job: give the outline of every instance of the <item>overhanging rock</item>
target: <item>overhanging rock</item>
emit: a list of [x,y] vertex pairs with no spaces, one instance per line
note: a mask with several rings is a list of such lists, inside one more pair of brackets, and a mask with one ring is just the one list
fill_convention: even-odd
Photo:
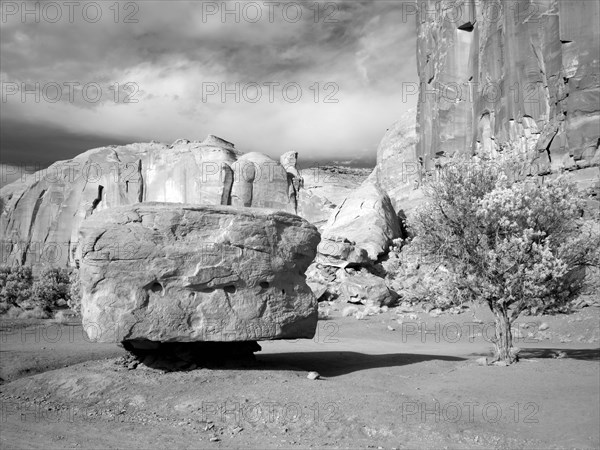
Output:
[[164,342],[230,341],[247,341],[314,337],[317,321],[317,302],[306,282],[305,271],[314,258],[320,238],[315,226],[292,214],[261,209],[224,206],[197,206],[169,203],[142,203],[103,210],[85,220],[80,230],[79,247],[83,326],[92,340],[100,342],[144,341]]

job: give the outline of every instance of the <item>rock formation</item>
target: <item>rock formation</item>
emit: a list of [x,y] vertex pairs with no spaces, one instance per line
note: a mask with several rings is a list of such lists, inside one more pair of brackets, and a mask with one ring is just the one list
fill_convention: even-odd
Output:
[[284,338],[313,338],[317,321],[316,299],[306,283],[304,273],[315,256],[319,235],[315,227],[295,215],[261,209],[151,202],[114,207],[94,214],[84,221],[80,229],[78,256],[80,263],[83,325],[91,339],[100,342],[145,341],[164,342],[225,341],[248,341]]
[[598,53],[600,48],[600,3],[596,1],[544,0],[505,1],[491,0],[474,1],[470,0],[449,1],[427,0],[419,3],[420,9],[417,15],[418,39],[417,60],[420,83],[418,110],[418,141],[416,153],[428,171],[439,161],[458,154],[471,155],[476,153],[497,157],[512,152],[531,153],[528,170],[535,174],[563,168],[572,169],[600,164],[600,61]]
[[[399,235],[389,221],[388,202],[400,217],[423,202],[422,182],[424,176],[458,156],[479,156],[507,159],[515,163],[516,177],[531,175],[553,176],[565,168],[580,188],[600,193],[600,60],[598,52],[600,48],[600,3],[596,1],[548,0],[424,0],[417,3],[417,63],[419,78],[417,117],[410,111],[388,129],[378,148],[376,168],[364,185],[354,192],[334,212],[324,229],[316,265],[312,265],[310,281],[320,293],[337,294],[343,277],[332,275],[331,266],[361,265],[366,268],[385,257],[386,244]],[[374,198],[365,191],[377,192],[382,201],[378,212],[364,210],[363,198]]]
[[107,208],[141,202],[171,202],[201,205],[227,205],[260,207],[292,212],[296,211],[296,200],[289,197],[290,188],[287,170],[296,170],[292,164],[285,169],[281,164],[259,153],[240,154],[232,144],[213,135],[201,142],[178,140],[170,146],[156,142],[106,147],[90,150],[70,160],[55,163],[48,168],[3,187],[0,192],[3,208],[0,217],[1,263],[44,264],[64,267],[73,262],[73,253],[76,247],[79,227],[85,218]]
[[399,221],[389,198],[376,182],[368,178],[363,184],[340,204],[332,214],[322,233],[322,241],[319,247],[319,255],[318,262],[336,266],[343,267],[350,263],[359,264],[366,264],[377,260],[380,254],[386,253],[391,242],[400,235]]

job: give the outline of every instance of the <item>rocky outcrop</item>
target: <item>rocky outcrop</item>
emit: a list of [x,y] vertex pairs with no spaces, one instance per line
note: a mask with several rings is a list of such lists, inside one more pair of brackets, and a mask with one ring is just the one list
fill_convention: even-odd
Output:
[[249,206],[295,212],[295,202],[290,199],[288,173],[280,163],[258,153],[240,154],[232,144],[213,135],[201,142],[178,140],[170,146],[156,142],[106,147],[90,150],[70,160],[58,162],[43,170],[3,187],[0,192],[3,207],[0,217],[1,263],[65,266],[72,262],[79,228],[85,218],[111,207],[152,201],[212,205]]
[[387,130],[377,149],[377,163],[372,175],[379,185],[389,197],[396,212],[406,211],[415,207],[423,200],[423,194],[419,188],[422,175],[422,166],[416,154],[416,145],[418,141],[418,136],[416,130],[416,111],[409,110]]
[[341,298],[347,302],[363,304],[367,306],[390,306],[397,300],[398,296],[388,288],[384,279],[374,275],[364,270],[358,272],[339,269],[337,277],[340,283],[339,288]]
[[319,254],[317,262],[324,264],[344,267],[350,263],[363,265],[377,261],[380,255],[386,252],[394,239],[400,236],[400,223],[389,198],[373,179],[367,179],[361,186],[344,200],[336,209],[323,229],[321,242],[318,249]]
[[261,209],[224,206],[198,206],[169,203],[141,203],[107,209],[93,215],[83,222],[80,232],[78,255],[80,263],[83,325],[91,339],[101,342],[142,341],[165,342],[223,341],[248,341],[285,338],[313,338],[317,321],[317,302],[306,282],[304,273],[314,257],[319,238],[316,228],[295,215]]
[[417,15],[418,37],[417,59],[420,82],[418,109],[418,142],[415,153],[427,171],[457,154],[469,155],[480,154],[496,157],[514,158],[517,153],[526,155],[527,172],[537,174],[564,169],[573,169],[600,164],[600,61],[597,54],[600,44],[600,3],[596,1],[548,0],[513,0],[449,1],[427,0],[419,3],[420,9]]
[[340,204],[359,186],[367,179],[371,171],[365,168],[357,168],[333,166],[317,166],[301,170],[302,188],[299,193],[298,200],[298,214],[316,226],[321,230],[326,224],[335,208]]

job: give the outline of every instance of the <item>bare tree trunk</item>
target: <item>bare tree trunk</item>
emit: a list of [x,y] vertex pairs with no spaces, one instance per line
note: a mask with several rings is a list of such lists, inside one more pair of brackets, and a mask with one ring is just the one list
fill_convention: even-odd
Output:
[[503,361],[507,364],[510,364],[516,361],[515,356],[512,351],[513,345],[512,339],[511,322],[506,312],[498,309],[494,309],[494,313],[496,317],[495,321],[496,333],[494,345],[495,345],[496,357],[495,361]]

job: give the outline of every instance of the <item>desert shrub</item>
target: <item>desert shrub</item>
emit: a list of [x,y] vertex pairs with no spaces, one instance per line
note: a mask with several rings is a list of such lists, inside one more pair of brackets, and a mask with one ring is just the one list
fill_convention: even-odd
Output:
[[510,363],[515,360],[512,344],[511,324],[523,311],[533,308],[542,309],[564,304],[580,291],[585,281],[581,273],[587,266],[599,264],[600,233],[596,224],[583,222],[581,218],[581,202],[574,186],[560,178],[542,183],[532,179],[518,182],[510,181],[503,168],[492,162],[477,160],[458,160],[437,173],[424,187],[428,202],[417,209],[408,221],[408,230],[414,237],[411,244],[421,254],[438,260],[450,274],[443,282],[444,289],[461,294],[463,298],[485,302],[496,316],[496,332],[495,345],[497,359]]
[[57,306],[58,301],[62,299],[66,300],[69,296],[69,273],[66,269],[54,268],[43,268],[33,285],[32,294],[29,303],[26,307],[28,309],[35,307],[40,307],[48,311]]
[[33,281],[32,271],[30,267],[18,266],[2,266],[0,269],[0,312],[6,312],[12,307],[18,307],[30,298]]
[[[47,317],[50,310],[59,306],[63,301],[69,304],[71,297],[79,289],[72,289],[69,271],[65,269],[53,268],[44,268],[35,280],[33,276],[31,268],[24,266],[1,266],[0,271],[0,314],[7,314],[12,317],[19,318],[24,311],[32,311],[28,313],[32,318]],[[40,314],[40,310],[44,310],[44,314]]]

